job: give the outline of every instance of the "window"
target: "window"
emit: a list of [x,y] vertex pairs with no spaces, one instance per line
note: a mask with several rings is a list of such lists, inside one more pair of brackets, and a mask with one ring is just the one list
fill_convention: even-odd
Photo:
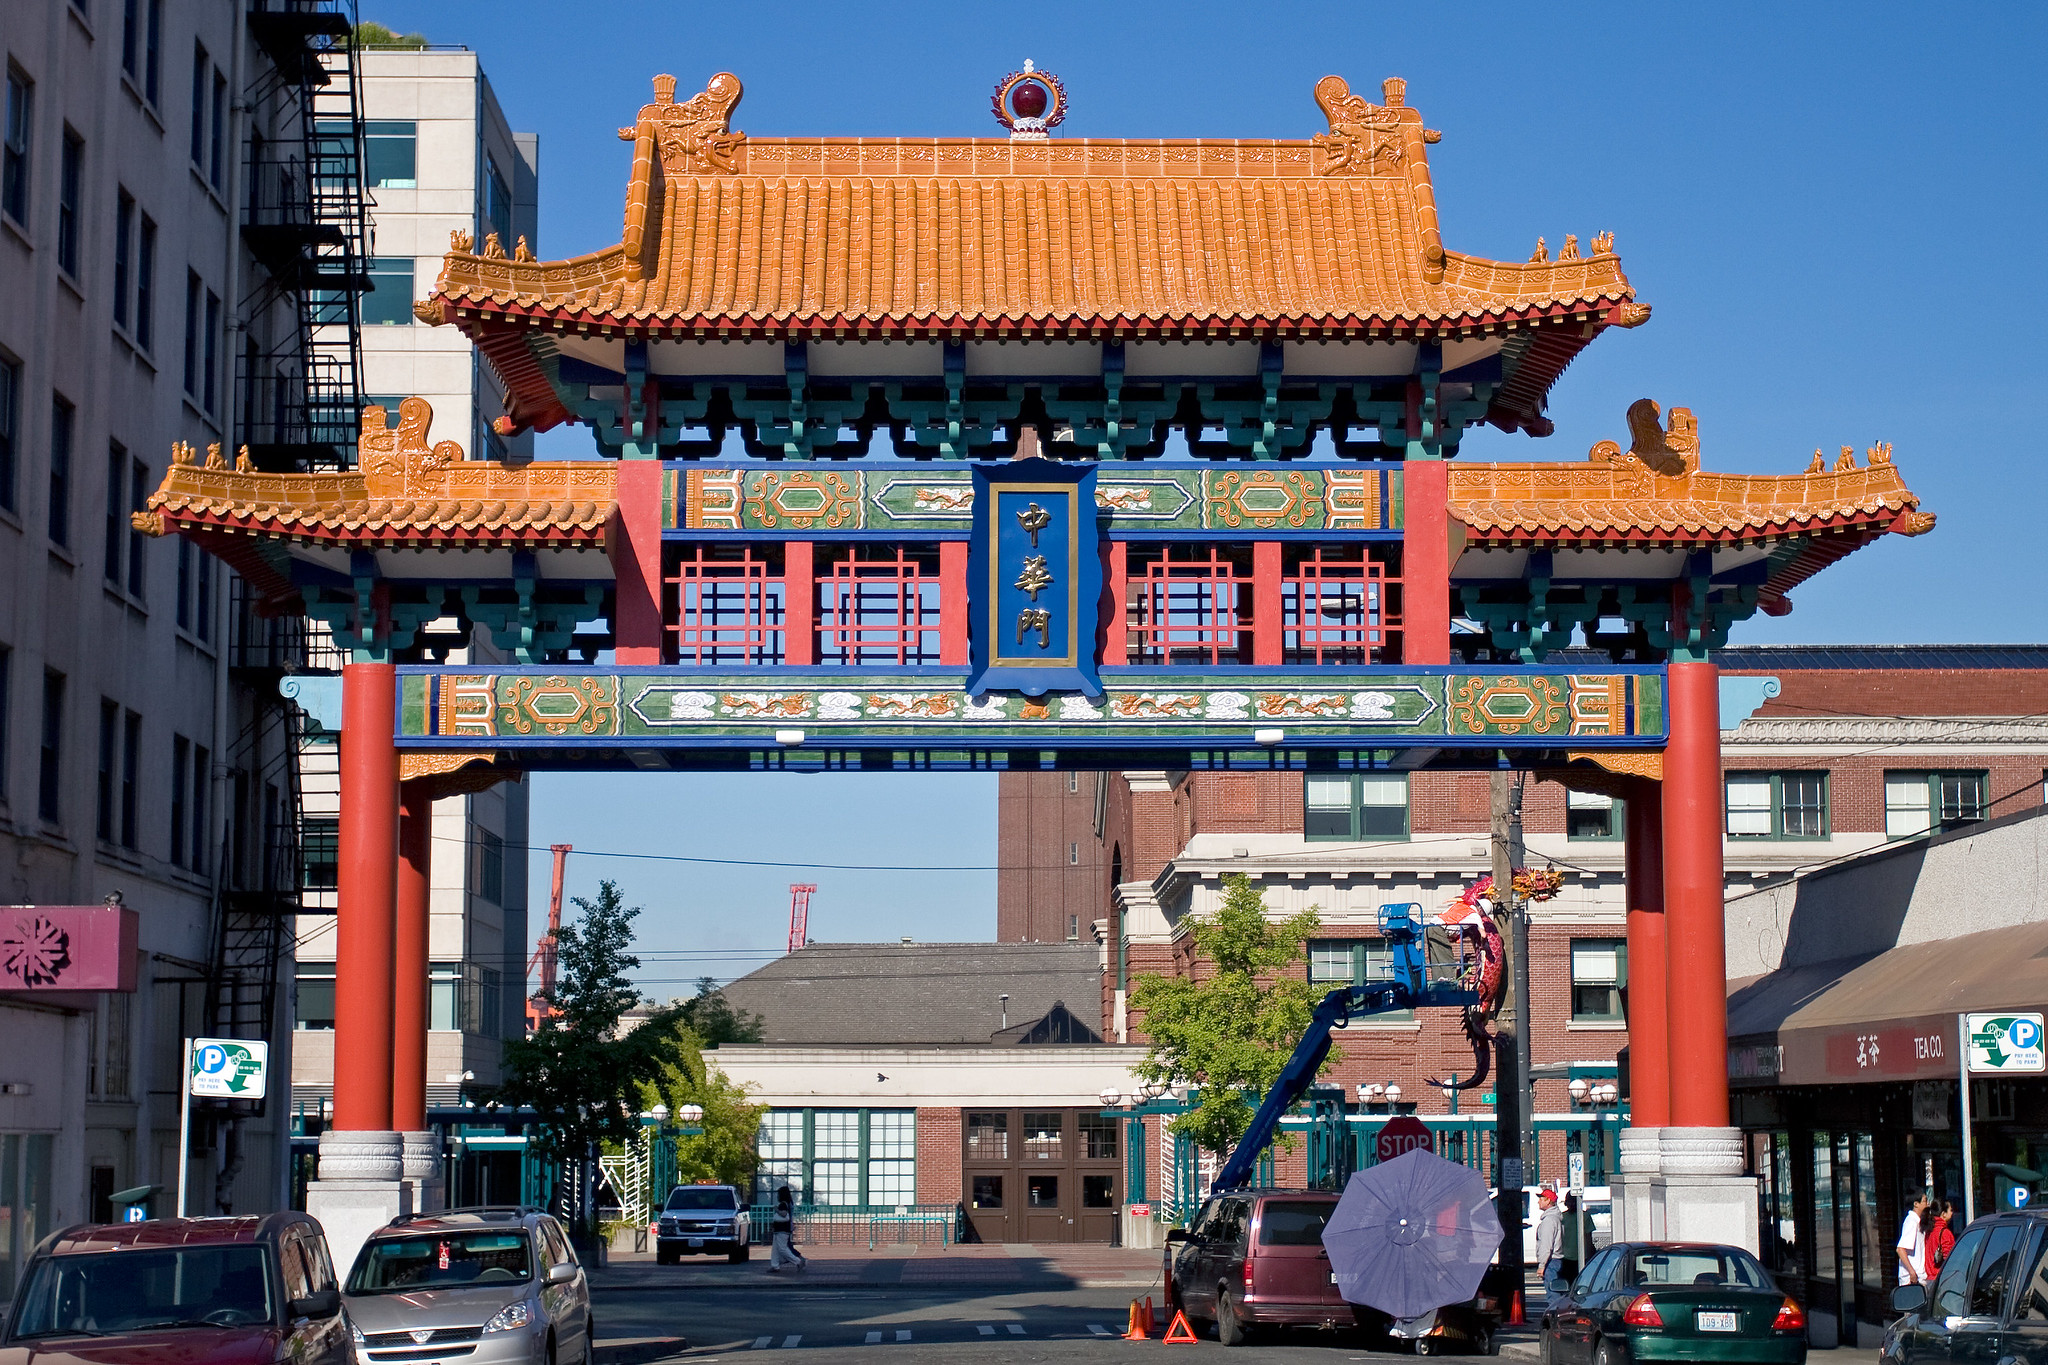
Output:
[[975,1210],[999,1210],[1003,1209],[1003,1177],[999,1175],[976,1175],[971,1178],[971,1208]]
[[[1339,940],[1335,939],[1317,939],[1308,942],[1308,979],[1311,985],[1331,987],[1392,978],[1394,967],[1391,949],[1378,939]],[[1413,1010],[1386,1011],[1373,1017],[1382,1022],[1404,1022],[1414,1019]]]
[[969,1112],[966,1118],[965,1156],[967,1161],[1007,1161],[1009,1157],[1007,1113],[1000,1111],[986,1112]]
[[56,238],[57,260],[60,269],[75,279],[79,276],[80,203],[84,146],[82,138],[67,126],[63,131],[61,148],[57,234]]
[[1308,979],[1311,984],[1345,985],[1351,983],[1353,978],[1353,955],[1351,943],[1347,941],[1315,940],[1308,945]]
[[370,188],[416,189],[416,124],[410,121],[366,121],[364,125],[365,181]]
[[154,285],[157,225],[147,214],[141,214],[136,265],[134,341],[145,351],[151,348],[153,339]]
[[1992,1227],[1973,1277],[1967,1316],[1996,1319],[2003,1314],[2008,1291],[2017,1271],[2023,1240],[2030,1230],[2024,1224],[2003,1223]]
[[338,818],[325,816],[305,816],[301,828],[302,885],[305,890],[332,891],[338,887]]
[[1066,937],[1068,941],[1077,941],[1079,937],[1078,926],[1078,914],[1070,914],[1067,918],[1067,928]]
[[1064,1159],[1063,1116],[1060,1111],[1026,1111],[1023,1115],[1023,1159],[1028,1160],[1060,1161]]
[[50,443],[48,519],[48,537],[57,546],[69,546],[71,465],[72,444],[75,421],[75,410],[72,404],[61,396],[54,396],[52,407],[52,425]]
[[1891,838],[1908,838],[1983,820],[1987,812],[1985,772],[1885,772],[1886,835]]
[[1078,788],[1078,774],[1074,772],[1068,772],[1066,782],[1066,789],[1069,794],[1077,793]]
[[182,736],[174,736],[173,749],[170,812],[170,861],[175,866],[184,867],[188,824],[187,794],[190,765],[190,741]]
[[105,1057],[102,1091],[109,1099],[124,1099],[129,1097],[131,1081],[131,994],[111,992],[104,995],[106,1016],[104,1045]]
[[191,848],[189,866],[195,873],[203,875],[208,871],[210,863],[207,824],[207,804],[210,785],[211,770],[209,750],[204,746],[195,745],[193,749],[191,809]]
[[39,765],[38,813],[41,820],[52,825],[61,823],[62,743],[66,679],[61,673],[46,670],[43,687]]
[[365,326],[413,324],[416,320],[412,312],[414,281],[414,261],[409,258],[375,258],[368,264],[372,291],[361,300],[362,321]]
[[810,1181],[813,1203],[827,1205],[846,1205],[859,1203],[860,1163],[860,1116],[857,1111],[820,1110],[814,1112]]
[[1343,775],[1310,774],[1305,781],[1306,808],[1303,834],[1311,840],[1376,841],[1408,838],[1408,791],[1406,775],[1361,774]]
[[128,543],[128,533],[132,528],[126,525],[128,496],[129,460],[126,450],[117,442],[110,444],[105,495],[105,527],[103,553],[103,568],[106,581],[117,588],[123,583],[123,559]]
[[1082,1176],[1082,1207],[1092,1209],[1110,1209],[1115,1207],[1115,1179],[1114,1175],[1088,1174]]
[[130,296],[132,285],[133,243],[135,200],[124,188],[117,189],[117,207],[115,229],[114,277],[112,311],[114,321],[125,329],[130,321]]
[[1399,568],[1391,547],[1363,545],[1287,545],[1281,546],[1283,562],[1281,593],[1283,661],[1289,664],[1360,665],[1396,662],[1400,657],[1401,628]]
[[128,710],[124,716],[124,729],[119,802],[120,827],[119,842],[122,847],[132,850],[139,848],[138,821],[139,786],[138,779],[142,737],[142,720],[138,714]]
[[117,814],[118,752],[120,709],[116,702],[102,699],[98,738],[98,753],[96,803],[96,833],[99,840],[112,843],[117,833]]
[[1118,1129],[1120,1120],[1097,1113],[1083,1113],[1078,1116],[1082,1156],[1091,1160],[1115,1160],[1118,1155]]
[[460,1029],[463,1025],[460,994],[462,970],[462,963],[437,963],[430,966],[429,993],[429,1029],[448,1031]]
[[805,1113],[801,1110],[772,1110],[763,1114],[757,1136],[758,1166],[755,1203],[771,1203],[778,1187],[789,1185],[798,1204],[808,1202],[805,1178]]
[[1027,1206],[1036,1209],[1056,1209],[1060,1206],[1059,1191],[1059,1177],[1055,1175],[1033,1175],[1027,1178]]
[[1737,772],[1726,775],[1726,830],[1729,838],[1790,840],[1827,838],[1828,829],[1827,773],[1794,773]]
[[1572,1019],[1576,1022],[1619,1022],[1623,1017],[1620,988],[1626,956],[1625,942],[1618,939],[1576,939],[1571,943]]
[[208,289],[206,297],[202,406],[209,415],[215,414],[218,390],[217,378],[218,362],[218,350],[221,328],[221,304],[218,296]]
[[211,633],[213,598],[213,558],[195,546],[192,555],[196,572],[196,587],[192,614],[194,635],[203,642],[210,640]]
[[717,664],[751,665],[778,664],[784,657],[786,586],[782,545],[698,541],[669,547],[666,562],[675,572],[665,576],[665,586],[675,589],[670,645],[675,652],[674,662],[701,666]]
[[1606,794],[1573,791],[1567,793],[1567,838],[1575,840],[1617,840],[1625,837],[1624,803]]
[[477,895],[496,905],[503,905],[505,859],[503,838],[490,831],[479,829]]
[[152,107],[160,102],[161,48],[163,0],[146,0],[145,46],[143,68],[143,94]]
[[915,1115],[914,1111],[871,1111],[868,1115],[867,1183],[866,1204],[890,1206],[915,1203],[915,1164],[916,1148]]
[[122,71],[132,79],[138,77],[141,48],[141,29],[140,0],[124,0],[122,24]]
[[296,1002],[294,1025],[296,1030],[332,1030],[335,1025],[335,981],[334,964],[330,962],[298,963],[296,975]]
[[195,167],[201,166],[205,147],[205,104],[208,86],[209,59],[203,44],[195,45],[191,91],[190,159]]
[[25,227],[28,219],[28,197],[30,174],[30,142],[33,107],[33,82],[11,66],[8,73],[6,121],[4,149],[0,149],[0,210]]
[[145,510],[150,487],[148,467],[143,461],[135,460],[131,462],[129,478],[129,518],[126,530],[128,544],[126,554],[126,587],[130,596],[138,601],[143,598],[145,575],[147,536],[133,524],[133,514]]
[[212,92],[209,145],[209,180],[216,192],[223,188],[224,143],[226,138],[227,94],[227,79],[217,68],[214,72]]
[[1068,861],[1069,865],[1077,865],[1079,862],[1077,841],[1070,841],[1068,853]]
[[7,799],[7,774],[11,752],[11,731],[9,723],[11,712],[11,650],[4,646],[0,646],[0,803]]
[[197,396],[199,392],[199,332],[201,320],[202,283],[197,273],[188,269],[186,296],[183,374],[184,391],[189,395]]
[[497,232],[509,255],[512,243],[511,195],[506,182],[493,158],[487,153],[485,158],[487,195],[485,209],[491,230]]
[[817,545],[814,560],[817,583],[819,644],[818,663],[826,665],[931,665],[939,662],[940,574],[936,544]]
[[12,511],[16,508],[16,475],[19,426],[19,398],[21,370],[19,364],[0,356],[0,507]]
[[1177,543],[1127,547],[1126,657],[1131,665],[1186,665],[1251,664],[1252,551],[1250,545],[1204,545]]

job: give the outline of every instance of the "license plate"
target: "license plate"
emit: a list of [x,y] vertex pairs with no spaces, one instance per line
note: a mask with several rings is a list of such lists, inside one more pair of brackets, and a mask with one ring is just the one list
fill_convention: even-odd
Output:
[[1337,1284],[1337,1278],[1333,1271],[1329,1275],[1329,1283],[1333,1285]]
[[[686,1240],[689,1247],[696,1248],[701,1248],[704,1244],[704,1238],[690,1238]],[[1708,1315],[1702,1315],[1703,1318]]]
[[1697,1330],[1704,1332],[1734,1332],[1739,1330],[1738,1314],[1734,1312],[1703,1312],[1697,1313]]

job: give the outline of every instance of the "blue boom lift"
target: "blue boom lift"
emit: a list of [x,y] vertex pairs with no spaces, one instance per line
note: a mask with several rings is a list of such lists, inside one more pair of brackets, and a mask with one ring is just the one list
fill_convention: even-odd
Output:
[[[1392,973],[1388,978],[1331,990],[1315,1008],[1311,1024],[1254,1116],[1253,1121],[1213,1180],[1212,1194],[1245,1187],[1261,1154],[1272,1142],[1281,1120],[1308,1092],[1331,1047],[1331,1031],[1357,1018],[1420,1007],[1469,1007],[1477,1002],[1477,993],[1453,980],[1430,980],[1429,946],[1416,903],[1382,905],[1378,912],[1379,931],[1392,956]],[[1448,950],[1441,961],[1448,966]]]

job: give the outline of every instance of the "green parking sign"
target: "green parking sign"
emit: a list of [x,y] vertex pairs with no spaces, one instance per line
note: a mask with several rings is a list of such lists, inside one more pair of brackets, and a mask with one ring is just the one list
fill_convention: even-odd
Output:
[[260,1041],[198,1038],[192,1041],[188,1081],[189,1095],[200,1097],[258,1100],[266,1096],[268,1043]]

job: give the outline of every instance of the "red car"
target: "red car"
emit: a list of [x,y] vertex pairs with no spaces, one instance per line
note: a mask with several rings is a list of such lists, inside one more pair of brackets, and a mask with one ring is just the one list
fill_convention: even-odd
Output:
[[319,1223],[303,1213],[283,1212],[261,1216],[75,1225],[46,1237],[26,1263],[0,1342],[0,1365],[266,1365],[285,1359],[300,1365],[350,1365],[351,1341],[331,1261]]
[[1320,1233],[1340,1200],[1335,1192],[1255,1190],[1210,1199],[1188,1229],[1169,1232],[1168,1241],[1180,1248],[1172,1263],[1171,1296],[1199,1331],[1212,1321],[1224,1346],[1238,1346],[1257,1327],[1288,1325],[1344,1328],[1382,1325],[1385,1318],[1346,1302],[1336,1286]]

